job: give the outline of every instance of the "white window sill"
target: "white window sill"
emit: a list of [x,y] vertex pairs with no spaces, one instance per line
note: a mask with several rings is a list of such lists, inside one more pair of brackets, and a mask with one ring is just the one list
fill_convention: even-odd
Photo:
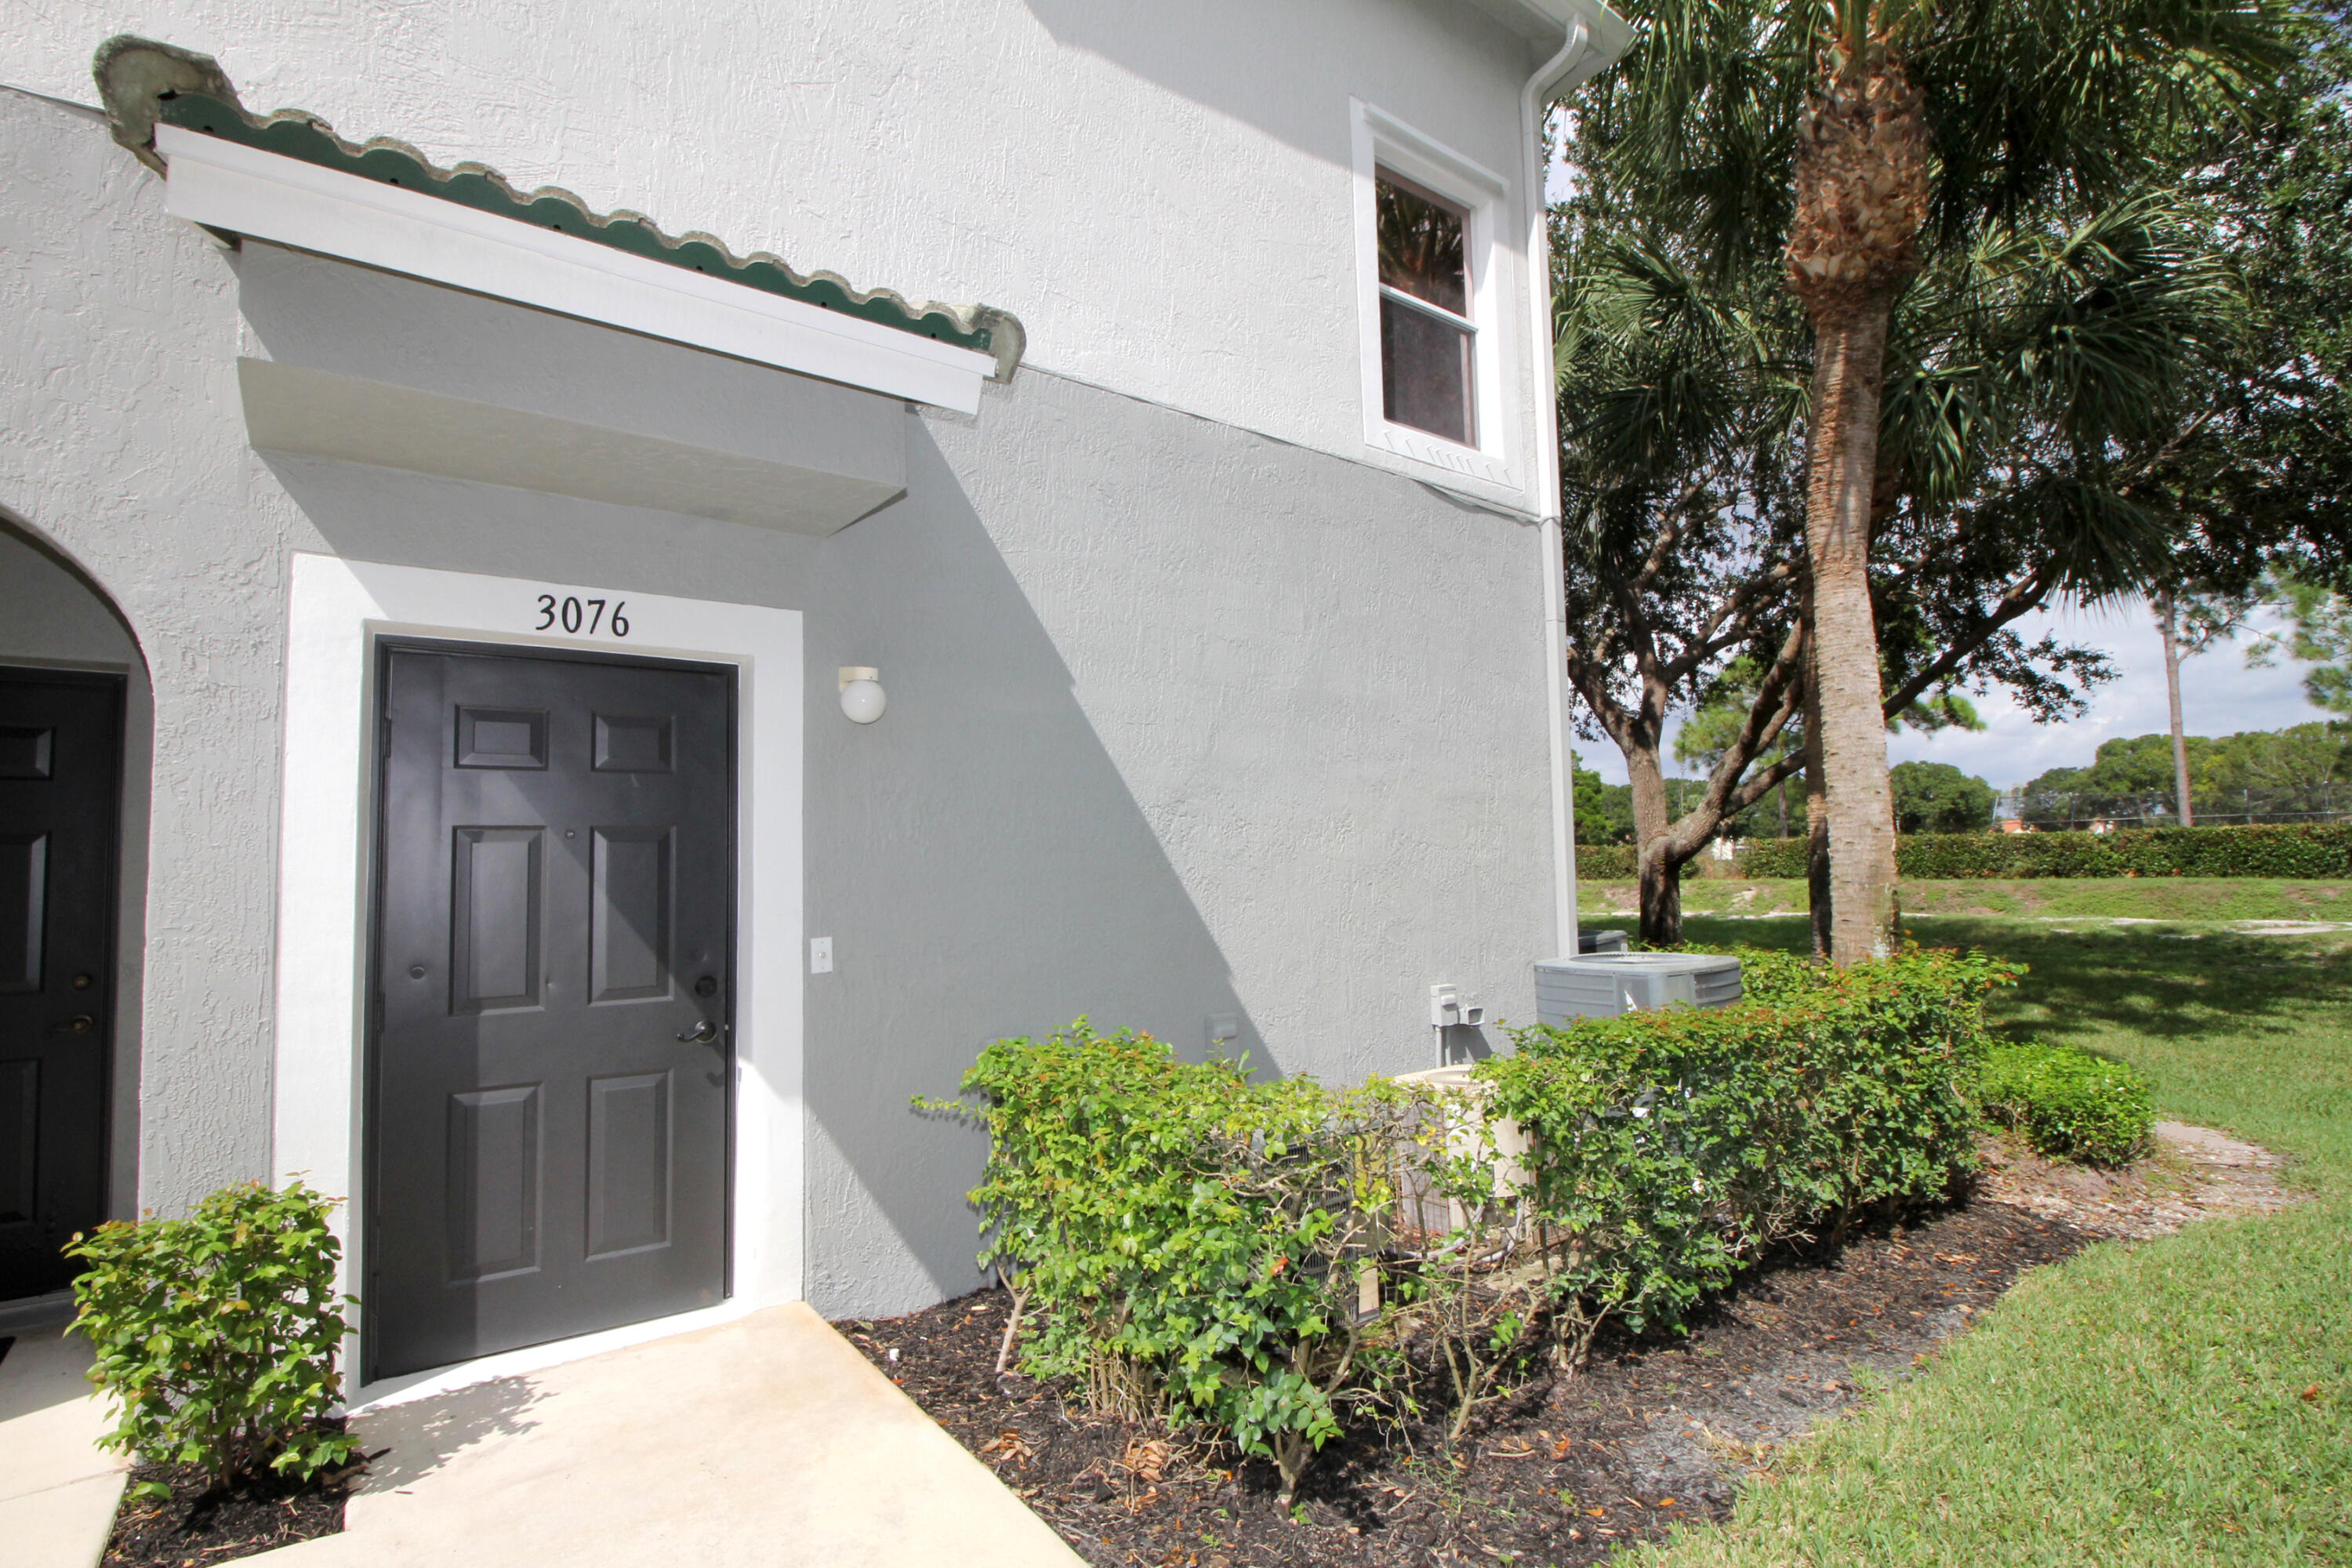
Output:
[[1497,456],[1415,428],[1381,420],[1367,426],[1366,437],[1368,444],[1380,450],[1440,469],[1452,477],[1475,480],[1516,491],[1522,488],[1507,464]]

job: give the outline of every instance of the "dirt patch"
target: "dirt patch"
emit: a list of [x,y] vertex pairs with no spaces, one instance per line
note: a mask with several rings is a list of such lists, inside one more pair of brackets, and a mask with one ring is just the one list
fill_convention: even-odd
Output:
[[186,1568],[190,1564],[219,1564],[342,1531],[344,1524],[345,1487],[350,1472],[336,1472],[334,1480],[299,1484],[278,1477],[265,1477],[226,1492],[213,1491],[203,1468],[191,1465],[142,1465],[131,1470],[131,1486],[159,1480],[173,1489],[169,1499],[134,1499],[126,1489],[100,1568]]
[[1384,1436],[1361,1431],[1326,1448],[1305,1481],[1297,1514],[1282,1508],[1271,1467],[1147,1427],[1093,1418],[1047,1387],[992,1373],[1007,1299],[984,1291],[904,1318],[839,1325],[870,1358],[1099,1568],[1286,1568],[1338,1563],[1379,1568],[1510,1558],[1562,1565],[1599,1562],[1620,1543],[1664,1534],[1675,1522],[1724,1517],[1741,1477],[1775,1445],[1854,1404],[1871,1387],[1907,1373],[2031,1268],[2066,1258],[2089,1239],[2082,1230],[2003,1204],[1976,1201],[1854,1237],[1832,1257],[1781,1258],[1748,1276],[1676,1341],[1605,1340],[1581,1375],[1539,1377],[1481,1419],[1458,1454],[1447,1455],[1433,1425],[1402,1421]]
[[2148,1238],[2170,1234],[2200,1218],[2274,1213],[2305,1198],[2280,1184],[2283,1157],[2214,1130],[2162,1121],[2156,1126],[2156,1145],[2149,1156],[2127,1167],[2110,1170],[2045,1161],[2018,1144],[1987,1138],[1979,1147],[1987,1166],[1979,1184],[1980,1194],[2096,1236]]

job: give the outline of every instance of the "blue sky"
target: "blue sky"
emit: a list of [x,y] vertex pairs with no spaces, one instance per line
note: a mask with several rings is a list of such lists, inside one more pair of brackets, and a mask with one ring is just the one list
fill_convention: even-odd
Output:
[[[2105,739],[2162,732],[2167,727],[2167,704],[2160,642],[2145,605],[2135,603],[2105,609],[2063,609],[2021,620],[2016,628],[2029,643],[2052,629],[2063,640],[2099,647],[2114,658],[2120,678],[2095,690],[2084,717],[2064,724],[2041,725],[1997,693],[1973,698],[1989,727],[1982,732],[1903,733],[1890,739],[1890,761],[1945,761],[2002,788],[2022,784],[2052,767],[2084,765]],[[2273,668],[2247,668],[2244,638],[2187,660],[2182,668],[2185,727],[2189,734],[2216,735],[2281,728],[2328,717],[2304,699],[2301,684],[2305,667],[2286,661]],[[1579,759],[1611,783],[1625,783],[1623,761],[1612,742],[1578,740]]]

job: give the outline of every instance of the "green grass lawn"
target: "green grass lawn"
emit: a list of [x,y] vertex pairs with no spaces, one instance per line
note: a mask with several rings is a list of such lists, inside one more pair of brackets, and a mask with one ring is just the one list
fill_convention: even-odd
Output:
[[[2320,880],[2245,879],[2056,879],[1917,880],[1904,883],[1901,896],[1906,912],[1925,915],[1996,915],[2091,919],[2149,919],[2192,921],[2269,920],[2352,921],[2352,882]],[[1701,877],[1683,885],[1685,915],[1801,913],[1807,908],[1805,885],[1795,879],[1733,880]],[[1581,883],[1579,908],[1590,916],[1637,910],[1632,881]]]
[[[2162,1114],[2227,1130],[2295,1157],[2290,1177],[2317,1200],[2265,1219],[2204,1222],[2154,1244],[2096,1246],[2065,1264],[2031,1275],[1923,1373],[1785,1454],[1779,1469],[1747,1488],[1728,1526],[1692,1530],[1620,1559],[1649,1568],[1761,1568],[1765,1564],[2129,1567],[2133,1565],[2352,1563],[2352,933],[2290,937],[2236,934],[2217,924],[2059,926],[2046,921],[1943,914],[1918,920],[1913,933],[1929,944],[1973,946],[2023,961],[2032,972],[1994,1006],[2005,1029],[2113,1052],[2150,1074]],[[1688,921],[1691,941],[1802,947],[1802,919]],[[2290,918],[2264,889],[2330,885],[2258,883],[2207,899],[2226,918]],[[2130,883],[2115,913],[2144,914],[2149,897],[2187,896],[2190,883]],[[2065,885],[2032,884],[2063,903]]]

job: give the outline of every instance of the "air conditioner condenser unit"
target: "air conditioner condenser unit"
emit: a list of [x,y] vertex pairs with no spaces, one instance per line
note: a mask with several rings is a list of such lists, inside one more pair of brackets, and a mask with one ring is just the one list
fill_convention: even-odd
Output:
[[1604,1017],[1679,1005],[1720,1008],[1738,1002],[1743,994],[1739,960],[1734,956],[1707,954],[1601,952],[1578,958],[1538,961],[1535,966],[1538,1020],[1544,1025],[1565,1025],[1580,1018]]

